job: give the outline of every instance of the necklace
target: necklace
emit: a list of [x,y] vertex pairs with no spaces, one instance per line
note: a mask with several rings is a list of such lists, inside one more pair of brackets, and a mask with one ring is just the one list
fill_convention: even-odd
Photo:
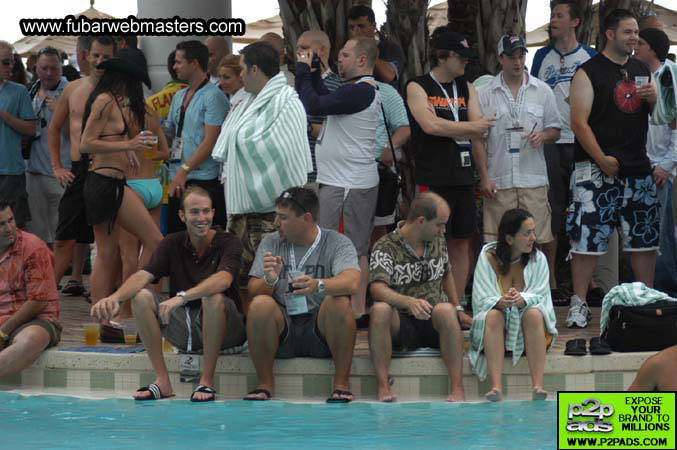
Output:
[[510,261],[510,265],[515,264],[521,261],[521,256],[517,257],[519,258]]

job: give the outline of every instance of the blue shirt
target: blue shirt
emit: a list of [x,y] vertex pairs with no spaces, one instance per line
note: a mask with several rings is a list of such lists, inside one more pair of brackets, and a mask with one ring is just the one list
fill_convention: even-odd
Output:
[[[195,93],[186,111],[181,136],[183,143],[182,159],[180,163],[171,163],[170,168],[170,179],[174,178],[180,165],[188,161],[197,148],[205,138],[205,125],[222,127],[226,114],[230,107],[230,103],[221,89],[208,82]],[[220,165],[210,155],[201,165],[192,169],[186,179],[206,180],[217,179],[221,171]],[[173,124],[178,136],[178,125],[183,101],[190,87],[186,87],[175,94],[172,100],[170,111],[167,120]]]
[[[40,100],[36,92],[32,102],[33,108],[38,119],[36,122],[36,133],[39,137],[32,144],[30,158],[26,164],[26,172],[35,173],[54,177],[48,145],[48,126],[51,121],[53,113],[46,105],[44,99]],[[70,146],[70,141],[67,127],[63,127],[61,132],[60,147],[60,158],[62,166],[67,170],[71,169]],[[66,79],[62,78],[55,90],[50,92],[56,100],[59,97],[68,83]],[[45,126],[41,128],[41,124],[43,117],[45,120]]]
[[[22,175],[25,171],[25,166],[21,151],[21,134],[16,131],[12,128],[4,121],[0,121],[0,175]],[[9,81],[0,84],[0,110],[5,111],[18,118],[24,120],[34,120],[35,116],[28,91],[23,85]]]

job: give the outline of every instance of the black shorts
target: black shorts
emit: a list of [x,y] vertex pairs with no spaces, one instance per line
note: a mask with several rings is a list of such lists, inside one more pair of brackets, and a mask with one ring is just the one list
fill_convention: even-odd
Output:
[[285,321],[285,327],[280,337],[279,347],[276,356],[279,359],[287,359],[295,357],[304,357],[327,358],[332,356],[326,341],[322,336],[317,325],[317,318],[319,311],[319,307],[306,314],[302,314],[293,316],[289,316],[284,308],[281,308]]
[[0,175],[0,199],[7,201],[11,207],[17,227],[24,228],[31,218],[28,200],[28,195],[26,189],[26,177],[24,173],[20,175]]
[[548,199],[551,209],[551,228],[553,235],[558,235],[563,232],[566,219],[567,209],[570,203],[570,180],[574,164],[573,160],[574,154],[574,144],[544,144],[544,152],[547,170],[549,187],[548,194]]
[[400,322],[400,327],[398,335],[393,338],[393,346],[396,351],[413,351],[419,348],[426,347],[440,349],[439,337],[439,333],[433,328],[432,319],[424,320],[420,320],[402,311],[398,311]]
[[[215,210],[213,221],[213,225],[218,225],[222,230],[226,230],[227,220],[224,190],[223,186],[218,179],[206,180],[199,180],[191,179],[186,181],[186,186],[195,185],[205,189],[209,194],[212,201],[212,205]],[[180,197],[176,197],[168,196],[167,221],[167,233],[172,233],[185,230],[185,225],[179,218],[178,213],[180,206]]]
[[469,238],[477,233],[477,208],[475,198],[475,191],[473,186],[419,186],[419,191],[429,190],[439,195],[448,203],[451,212],[446,227],[445,236],[448,240],[450,238],[463,239]]
[[126,182],[126,178],[117,178],[101,174],[91,170],[87,175],[85,182],[84,193],[84,197],[86,209],[87,223],[92,226],[108,222],[110,233],[114,225],[119,210],[122,204]]
[[62,241],[75,240],[79,243],[90,243],[94,242],[94,237],[92,227],[87,224],[87,220],[84,196],[84,188],[87,171],[87,164],[83,161],[73,161],[71,171],[75,177],[72,183],[66,189],[60,201],[58,211],[58,223],[55,238],[55,240]]

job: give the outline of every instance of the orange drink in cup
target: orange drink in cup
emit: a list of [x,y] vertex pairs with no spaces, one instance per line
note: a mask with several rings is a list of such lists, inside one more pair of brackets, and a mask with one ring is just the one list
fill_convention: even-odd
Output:
[[85,346],[96,346],[98,342],[100,334],[100,325],[97,323],[89,323],[83,325],[83,328],[85,336]]
[[152,144],[152,148],[144,150],[144,158],[148,160],[153,160],[157,156],[158,152],[158,136],[147,130],[142,131],[146,135],[146,139],[148,143]]
[[122,324],[124,335],[125,345],[135,345],[137,341],[137,334],[135,321],[133,320],[125,320]]

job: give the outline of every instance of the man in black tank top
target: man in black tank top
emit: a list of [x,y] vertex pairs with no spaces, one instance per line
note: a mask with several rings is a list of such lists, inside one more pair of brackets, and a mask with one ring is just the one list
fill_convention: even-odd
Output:
[[459,299],[463,297],[470,268],[470,239],[477,231],[475,198],[473,184],[472,152],[469,140],[481,138],[495,122],[494,118],[481,117],[475,89],[464,77],[465,66],[472,53],[464,36],[449,30],[445,27],[438,27],[432,34],[430,55],[433,68],[429,74],[411,80],[406,87],[407,97],[416,167],[415,178],[420,190],[431,190],[445,199],[451,210],[445,233],[451,264],[451,269]]
[[637,280],[653,288],[659,225],[655,183],[651,175],[651,168],[646,149],[646,143],[649,115],[656,102],[656,86],[646,65],[630,57],[638,42],[638,27],[636,19],[628,10],[615,9],[605,18],[604,27],[607,41],[603,51],[581,66],[573,80],[571,90],[571,122],[575,137],[575,169],[571,179],[573,201],[568,211],[567,228],[572,247],[572,273],[574,294],[567,320],[567,327],[585,327],[590,316],[585,297],[590,280],[599,256],[607,252],[608,239],[616,227],[623,233],[623,249],[631,252],[631,264]]

